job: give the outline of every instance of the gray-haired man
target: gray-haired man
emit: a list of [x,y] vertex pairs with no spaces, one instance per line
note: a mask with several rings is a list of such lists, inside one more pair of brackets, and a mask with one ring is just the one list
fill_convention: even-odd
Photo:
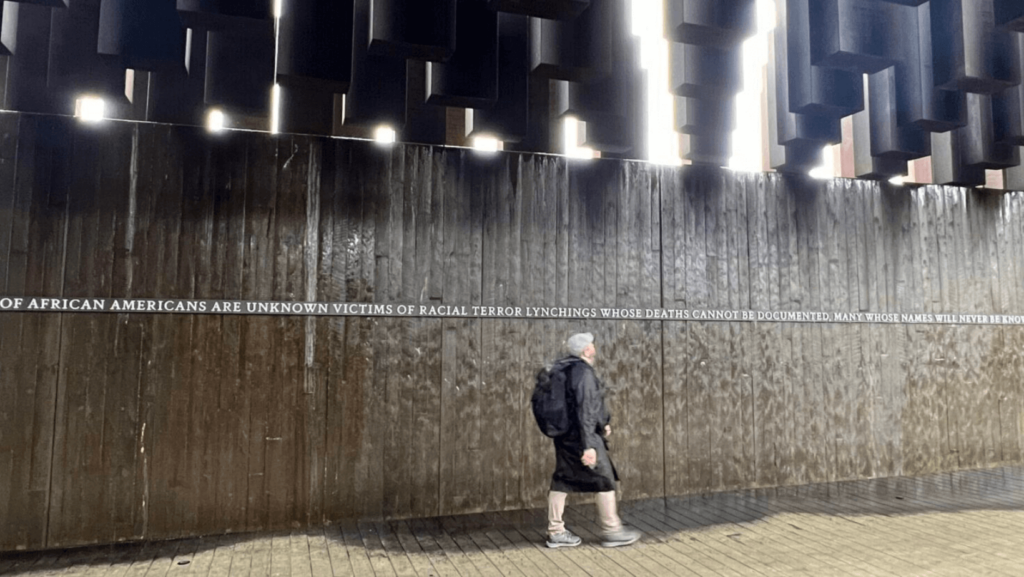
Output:
[[571,425],[567,434],[554,438],[556,465],[552,478],[548,501],[548,547],[568,547],[580,545],[581,539],[566,529],[562,518],[568,492],[595,493],[602,533],[602,545],[608,547],[628,545],[637,541],[641,535],[637,530],[624,526],[617,513],[616,492],[617,473],[609,457],[606,438],[611,433],[610,418],[604,402],[604,390],[593,369],[596,353],[593,334],[579,333],[571,336],[566,343],[570,356],[558,363],[566,367],[566,393]]

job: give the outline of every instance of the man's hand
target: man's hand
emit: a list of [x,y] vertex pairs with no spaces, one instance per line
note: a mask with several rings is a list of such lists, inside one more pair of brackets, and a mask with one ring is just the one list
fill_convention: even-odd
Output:
[[597,459],[596,454],[596,450],[592,448],[587,448],[584,452],[581,460],[584,465],[591,468],[595,468]]
[[610,425],[606,425],[604,428],[604,434],[605,438],[610,436],[612,431]]

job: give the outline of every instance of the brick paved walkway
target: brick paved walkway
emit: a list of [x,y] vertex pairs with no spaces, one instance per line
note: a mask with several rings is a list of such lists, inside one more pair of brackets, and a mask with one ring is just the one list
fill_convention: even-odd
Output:
[[570,504],[566,522],[585,540],[579,548],[550,550],[543,547],[544,517],[538,510],[402,521],[349,523],[327,529],[264,535],[241,535],[36,553],[10,554],[0,557],[0,575],[125,576],[315,576],[330,575],[375,576],[692,575],[708,576],[833,575],[867,576],[958,575],[1024,576],[1024,467],[1010,467],[917,478],[887,479],[624,503],[623,518],[644,532],[643,541],[629,548],[605,549],[598,546],[592,504]]

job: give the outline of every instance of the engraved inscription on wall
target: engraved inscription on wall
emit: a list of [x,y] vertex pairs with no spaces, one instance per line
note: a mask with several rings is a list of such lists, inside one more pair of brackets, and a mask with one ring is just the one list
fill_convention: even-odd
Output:
[[263,315],[286,316],[367,316],[390,317],[542,319],[645,320],[733,322],[846,323],[915,324],[1024,325],[1024,315],[837,312],[804,311],[698,309],[528,306],[481,306],[475,305],[324,302],[296,302],[229,300],[76,298],[0,297],[0,312],[133,313]]

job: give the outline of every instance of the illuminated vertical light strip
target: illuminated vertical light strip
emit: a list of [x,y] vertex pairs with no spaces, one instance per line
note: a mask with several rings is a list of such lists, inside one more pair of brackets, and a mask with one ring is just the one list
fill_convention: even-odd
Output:
[[577,136],[578,120],[574,117],[564,117],[562,122],[563,138],[563,151],[565,155],[572,156],[572,154],[578,145]]
[[272,87],[271,96],[271,105],[270,128],[271,135],[279,133],[280,125],[280,86],[275,82]]
[[632,0],[632,34],[639,37],[641,50],[641,66],[648,71],[647,101],[647,114],[648,160],[652,162],[664,164],[680,164],[679,151],[679,136],[673,128],[673,97],[669,90],[668,67],[668,42],[664,37],[664,11],[663,0]]
[[[762,171],[762,99],[766,97],[762,92],[762,76],[764,67],[767,63],[769,34],[776,24],[776,4],[774,0],[756,0],[757,20],[757,33],[742,44],[743,78],[743,90],[737,94],[735,102],[736,118],[736,127],[732,134],[732,155],[729,161],[729,168],[747,171]],[[769,110],[768,114],[774,114],[774,110]]]
[[280,87],[277,81],[279,52],[280,20],[283,8],[283,0],[273,0],[274,29],[275,39],[274,65],[273,76],[273,83],[271,95],[270,130],[271,134],[277,134],[280,130]]
[[193,37],[193,32],[192,28],[186,28],[185,55],[185,68],[187,72],[191,72],[191,57]]

